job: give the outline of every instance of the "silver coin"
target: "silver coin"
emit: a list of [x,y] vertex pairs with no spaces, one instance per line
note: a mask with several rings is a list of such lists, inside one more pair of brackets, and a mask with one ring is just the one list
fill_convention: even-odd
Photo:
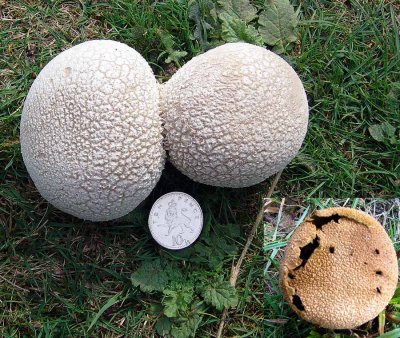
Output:
[[186,248],[196,241],[200,234],[203,226],[203,216],[201,208],[197,201],[188,194],[181,192],[173,192],[165,194],[154,203],[150,212],[148,224],[152,237],[162,246],[166,248],[176,250]]

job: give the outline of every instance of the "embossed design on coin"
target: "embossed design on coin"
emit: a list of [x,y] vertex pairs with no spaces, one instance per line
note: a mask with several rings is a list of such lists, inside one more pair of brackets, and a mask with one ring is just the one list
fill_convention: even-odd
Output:
[[172,192],[166,194],[161,197],[154,203],[150,212],[148,224],[153,238],[162,246],[166,248],[175,250],[182,249],[191,245],[197,239],[201,232],[203,224],[203,216],[201,208],[197,201],[188,194],[181,192]]

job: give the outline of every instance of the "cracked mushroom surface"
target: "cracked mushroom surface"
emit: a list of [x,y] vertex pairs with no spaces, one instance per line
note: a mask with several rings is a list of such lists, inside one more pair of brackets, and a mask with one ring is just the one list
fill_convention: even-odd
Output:
[[331,329],[350,329],[361,325],[377,316],[388,304],[396,289],[398,278],[398,266],[396,254],[392,242],[382,226],[375,219],[364,212],[348,208],[331,208],[317,211],[297,228],[287,246],[280,268],[280,286],[285,300],[300,317],[314,324]]
[[306,94],[302,82],[294,70],[283,58],[261,47],[245,43],[227,43],[193,58],[174,74],[171,79],[161,86],[161,108],[164,124],[169,159],[178,170],[195,181],[208,185],[237,188],[250,186],[259,183],[284,168],[295,156],[299,150],[306,134],[308,121],[308,106]]
[[30,89],[24,104],[20,128],[21,151],[25,165],[36,187],[43,197],[60,210],[86,220],[97,221],[105,221],[120,217],[131,211],[146,198],[158,181],[164,165],[164,151],[162,147],[161,121],[158,108],[159,98],[158,84],[150,67],[140,54],[125,44],[109,40],[94,40],[79,44],[59,54],[44,67],[35,80]]

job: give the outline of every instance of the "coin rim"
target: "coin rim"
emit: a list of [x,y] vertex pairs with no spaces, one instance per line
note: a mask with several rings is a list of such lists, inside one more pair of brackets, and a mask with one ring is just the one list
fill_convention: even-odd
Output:
[[[185,192],[174,191],[165,194],[159,197],[153,204],[149,214],[148,221],[148,225],[152,238],[160,245],[165,248],[172,250],[179,250],[184,249],[190,246],[196,242],[200,235],[203,227],[203,220],[204,222],[203,212],[201,207],[197,200],[193,197]],[[152,226],[150,225],[150,221],[153,210],[157,203],[159,201],[163,199],[169,195],[177,195],[175,194],[180,194],[188,196],[191,199],[196,203],[200,211],[201,217],[201,221],[198,233],[196,235],[195,239],[188,245],[181,247],[177,248],[169,246],[164,243],[162,243],[156,239],[154,235],[152,230]]]

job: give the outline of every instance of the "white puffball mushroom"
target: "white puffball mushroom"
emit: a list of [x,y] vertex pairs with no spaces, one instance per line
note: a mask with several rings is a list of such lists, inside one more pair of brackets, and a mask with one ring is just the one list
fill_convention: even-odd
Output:
[[299,150],[306,134],[308,121],[308,105],[306,95],[301,81],[291,66],[279,56],[263,48],[245,43],[229,43],[213,49],[192,59],[174,74],[170,80],[161,86],[161,108],[170,160],[176,168],[193,180],[209,185],[227,187],[244,187],[256,184],[283,169],[295,156]]
[[94,40],[79,44],[59,54],[45,66],[33,83],[24,104],[20,129],[21,150],[26,167],[36,187],[43,197],[60,210],[80,218],[93,221],[105,221],[120,217],[130,212],[147,197],[158,181],[164,166],[165,156],[162,146],[161,122],[159,114],[159,95],[158,84],[150,67],[140,54],[125,44],[108,40]]

